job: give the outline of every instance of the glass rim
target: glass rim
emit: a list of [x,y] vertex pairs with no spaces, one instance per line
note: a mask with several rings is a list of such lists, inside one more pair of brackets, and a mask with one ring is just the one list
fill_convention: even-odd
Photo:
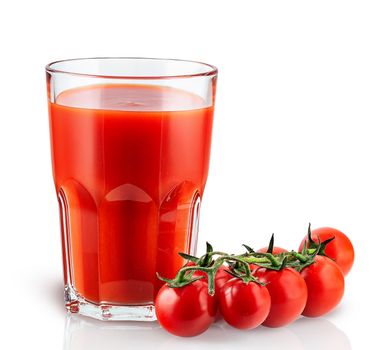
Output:
[[[218,73],[218,68],[210,64],[198,61],[182,59],[168,58],[141,57],[111,56],[107,56],[105,57],[90,57],[80,58],[64,59],[51,62],[46,65],[45,70],[49,73],[56,73],[72,75],[81,77],[115,79],[125,79],[148,80],[162,80],[182,78],[190,78],[201,77],[216,76]],[[206,71],[199,73],[193,73],[158,75],[144,75],[140,76],[132,75],[119,75],[97,74],[83,73],[54,68],[52,66],[59,63],[64,63],[74,61],[85,61],[87,60],[149,60],[171,62],[176,62],[196,64],[207,67]]]

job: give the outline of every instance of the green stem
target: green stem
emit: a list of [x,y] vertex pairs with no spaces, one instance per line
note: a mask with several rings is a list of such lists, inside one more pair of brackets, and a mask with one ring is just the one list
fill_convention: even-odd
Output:
[[229,254],[224,252],[218,251],[214,251],[207,254],[210,256],[217,255],[222,255],[220,256],[225,255],[229,255]]
[[276,259],[276,257],[269,253],[266,253],[266,257],[271,263],[274,267],[278,267],[282,264]]
[[292,255],[298,259],[299,261],[303,262],[303,263],[307,261],[308,259],[307,257],[301,254],[296,252],[292,252]]
[[184,279],[186,272],[191,271],[203,271],[207,273],[211,268],[212,267],[200,267],[195,265],[193,266],[189,266],[181,268],[177,274],[175,279],[179,282],[182,282]]
[[223,261],[227,261],[226,260],[238,262],[243,264],[245,272],[246,275],[250,277],[252,276],[251,271],[249,265],[249,263],[243,259],[239,257],[235,257],[227,256],[225,257],[220,257]]
[[255,264],[266,263],[270,262],[268,258],[264,257],[262,258],[258,258],[254,256],[246,256],[248,257],[239,256],[242,260],[248,263],[249,263]]
[[240,258],[249,263],[258,264],[266,264],[270,263],[275,267],[279,267],[281,264],[276,257],[270,253],[250,253],[238,256]]
[[[261,253],[253,251],[253,249],[246,253],[238,255],[230,255],[224,252],[218,251],[209,251],[198,259],[197,265],[187,266],[181,268],[178,272],[175,278],[171,280],[157,276],[162,280],[169,284],[173,288],[182,287],[202,277],[193,276],[186,273],[193,271],[201,271],[207,274],[208,280],[208,290],[210,295],[214,295],[215,291],[215,276],[218,269],[222,266],[224,262],[235,262],[240,264],[240,272],[235,271],[235,276],[241,278],[245,283],[254,282],[259,283],[253,275],[249,264],[256,264],[256,265],[277,270],[283,268],[282,262],[286,261],[285,265],[297,269],[301,269],[313,262],[314,256],[319,248],[309,248],[303,254],[293,251],[274,255],[270,253]],[[201,262],[205,265],[201,267]],[[212,259],[213,256],[217,256],[216,258]]]

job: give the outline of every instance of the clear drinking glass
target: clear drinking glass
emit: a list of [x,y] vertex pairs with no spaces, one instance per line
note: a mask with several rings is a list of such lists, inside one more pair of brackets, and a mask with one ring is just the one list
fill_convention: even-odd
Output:
[[154,320],[154,298],[162,283],[156,278],[156,272],[172,279],[183,262],[177,252],[195,253],[197,240],[199,211],[208,172],[217,71],[213,66],[198,62],[168,59],[128,58],[91,58],[59,61],[49,64],[46,68],[50,122],[53,175],[60,208],[66,306],[69,311],[104,320]]

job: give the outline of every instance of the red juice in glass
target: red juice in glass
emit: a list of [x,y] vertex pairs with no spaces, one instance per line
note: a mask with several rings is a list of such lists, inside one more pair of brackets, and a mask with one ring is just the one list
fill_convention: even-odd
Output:
[[[162,283],[156,276],[156,271],[165,277],[173,278],[184,262],[177,252],[194,252],[196,244],[199,208],[208,173],[214,102],[215,74],[210,82],[209,76],[199,76],[207,79],[212,92],[207,99],[197,93],[165,84],[148,84],[145,80],[127,83],[109,78],[107,82],[77,86],[59,92],[49,102],[50,123],[54,180],[61,211],[62,235],[66,303],[69,310],[101,319],[154,319],[153,304],[155,296]],[[49,94],[53,92],[49,83]],[[185,76],[175,78],[185,80]]]

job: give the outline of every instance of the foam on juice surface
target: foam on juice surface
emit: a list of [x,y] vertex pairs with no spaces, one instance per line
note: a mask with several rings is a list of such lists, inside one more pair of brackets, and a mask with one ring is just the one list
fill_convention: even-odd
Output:
[[206,107],[205,102],[200,96],[178,89],[164,86],[142,85],[121,85],[93,85],[64,91],[57,96],[56,104],[77,108],[110,110],[129,111],[163,111],[192,110]]

